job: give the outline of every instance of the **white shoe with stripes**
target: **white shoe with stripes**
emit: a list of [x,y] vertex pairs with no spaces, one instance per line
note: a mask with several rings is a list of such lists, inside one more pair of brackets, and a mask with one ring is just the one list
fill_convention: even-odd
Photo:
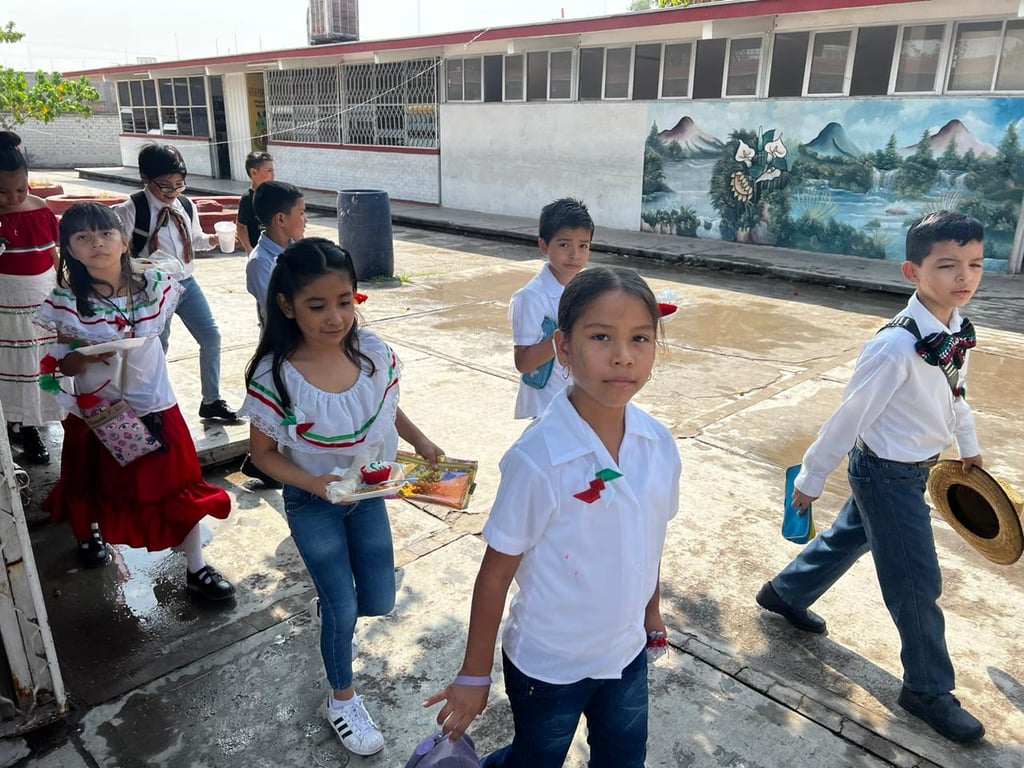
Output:
[[370,716],[358,695],[345,702],[338,709],[332,708],[333,692],[329,692],[325,708],[326,718],[346,749],[355,754],[363,756],[373,755],[382,750],[384,746],[384,740],[381,732]]

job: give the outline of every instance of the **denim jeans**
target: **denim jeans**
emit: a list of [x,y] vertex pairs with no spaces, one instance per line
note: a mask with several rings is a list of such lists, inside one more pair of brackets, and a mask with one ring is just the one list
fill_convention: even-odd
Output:
[[[188,278],[180,281],[185,290],[175,311],[200,347],[200,368],[202,401],[207,404],[220,400],[221,336],[217,325],[203,291],[194,278]],[[166,354],[172,325],[169,321],[160,336],[161,343]]]
[[943,614],[937,603],[942,591],[941,573],[935,548],[929,507],[923,498],[930,469],[873,457],[854,447],[850,454],[848,476],[852,493],[831,528],[814,539],[771,583],[781,598],[795,608],[809,607],[867,551],[871,552],[883,598],[901,637],[904,686],[918,693],[935,694],[951,692],[955,686],[953,668],[945,642]]
[[329,682],[334,690],[343,690],[352,685],[352,639],[358,617],[384,615],[393,609],[395,601],[394,559],[391,532],[385,503],[382,498],[367,499],[354,505],[338,506],[293,486],[284,486],[283,494],[286,515],[292,536],[320,597],[322,622],[321,633],[321,651]]
[[582,714],[586,716],[591,768],[644,768],[648,731],[648,687],[646,650],[642,651],[623,671],[620,680],[586,678],[570,684],[550,684],[526,676],[503,654],[504,680],[514,719],[514,735],[512,743],[486,757],[481,764],[486,768],[562,768]]

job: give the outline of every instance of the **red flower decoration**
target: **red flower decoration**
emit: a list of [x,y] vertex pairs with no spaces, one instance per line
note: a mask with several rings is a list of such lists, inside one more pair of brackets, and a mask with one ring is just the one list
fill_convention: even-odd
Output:
[[367,301],[368,297],[367,295],[362,293],[356,292],[354,295],[354,300],[357,305],[363,303]]
[[93,393],[86,393],[75,396],[76,403],[80,409],[84,412],[96,407],[102,402],[102,398]]
[[40,362],[40,372],[44,375],[51,375],[56,374],[59,370],[59,361],[51,354],[47,354]]
[[115,325],[117,326],[118,330],[122,330],[130,326],[129,322],[122,317],[119,316],[115,318]]

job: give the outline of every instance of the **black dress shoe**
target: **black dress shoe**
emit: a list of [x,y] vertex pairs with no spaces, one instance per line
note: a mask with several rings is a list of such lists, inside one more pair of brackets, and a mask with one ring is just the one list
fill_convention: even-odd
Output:
[[90,569],[105,566],[111,562],[112,556],[99,530],[93,529],[90,539],[78,541],[78,557],[82,567]]
[[931,695],[917,693],[904,687],[901,691],[898,700],[899,705],[911,714],[923,720],[940,735],[949,740],[960,743],[976,741],[984,736],[985,728],[979,720],[962,708],[958,700],[950,693]]
[[264,489],[279,490],[283,488],[283,484],[266,474],[252,462],[251,455],[247,454],[244,459],[239,469],[239,471],[261,483]]
[[188,590],[210,601],[219,601],[231,598],[235,593],[235,587],[208,564],[196,572],[187,571],[186,585]]
[[19,431],[23,455],[30,463],[44,465],[50,463],[50,455],[36,427],[22,426]]
[[791,625],[803,631],[822,635],[826,630],[826,623],[824,619],[807,609],[798,609],[791,606],[779,596],[770,581],[765,583],[756,596],[757,603],[764,609],[778,614],[785,618]]
[[202,403],[199,410],[199,416],[203,419],[219,420],[227,422],[237,422],[240,420],[237,414],[228,407],[225,401],[221,399],[211,403]]

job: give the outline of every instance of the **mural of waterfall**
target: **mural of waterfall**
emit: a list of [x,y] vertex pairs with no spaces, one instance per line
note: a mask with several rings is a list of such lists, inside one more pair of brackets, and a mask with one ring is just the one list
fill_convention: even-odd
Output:
[[[977,217],[986,227],[986,269],[1005,271],[1024,195],[1024,156],[1018,132],[1024,129],[1024,99],[969,99],[867,100],[843,98],[817,102],[793,101],[753,103],[740,110],[725,102],[652,103],[648,112],[650,130],[646,138],[641,230],[778,245],[818,251],[901,261],[907,225],[928,211],[949,208]],[[771,186],[751,184],[756,175],[763,181],[766,173],[773,174]],[[778,148],[777,155],[763,151],[769,143]],[[765,135],[773,141],[756,144]]]

